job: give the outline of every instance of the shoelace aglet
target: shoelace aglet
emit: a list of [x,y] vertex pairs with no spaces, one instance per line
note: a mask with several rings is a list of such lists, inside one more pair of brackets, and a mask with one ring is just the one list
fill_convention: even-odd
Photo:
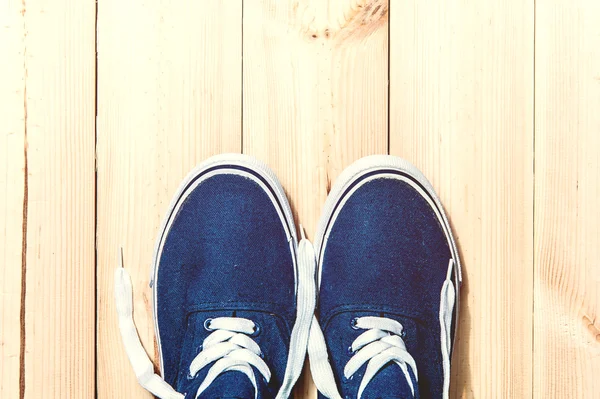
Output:
[[120,252],[119,263],[121,268],[124,268],[124,262],[123,258],[124,260],[123,251],[123,247],[120,247]]
[[306,239],[305,232],[305,231],[302,225],[300,223],[299,227],[301,236],[301,239]]

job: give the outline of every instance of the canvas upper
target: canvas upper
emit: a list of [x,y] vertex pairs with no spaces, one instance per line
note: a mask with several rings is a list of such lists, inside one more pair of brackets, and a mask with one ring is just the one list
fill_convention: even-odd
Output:
[[[314,299],[307,304],[307,278],[298,273],[296,232],[287,200],[273,174],[263,165],[251,158],[237,155],[215,157],[196,168],[184,181],[172,203],[158,238],[153,269],[153,282],[155,321],[163,381],[182,398],[242,398],[246,399],[287,397],[299,375],[304,359],[310,321],[314,307]],[[169,395],[168,389],[157,395]]]
[[[449,359],[454,332],[457,277],[457,254],[442,210],[419,174],[412,173],[395,157],[378,157],[359,161],[333,190],[320,224],[321,236],[317,237],[318,247],[317,254],[320,283],[318,307],[319,319],[336,387],[341,397],[373,399],[378,398],[440,398],[447,394],[449,374]],[[352,375],[348,375],[352,364],[362,357],[364,362]],[[327,380],[317,377],[317,386],[327,384]],[[370,340],[368,333],[382,338]],[[371,345],[361,347],[361,339]],[[370,374],[365,385],[365,374]],[[313,354],[309,348],[312,363]]]

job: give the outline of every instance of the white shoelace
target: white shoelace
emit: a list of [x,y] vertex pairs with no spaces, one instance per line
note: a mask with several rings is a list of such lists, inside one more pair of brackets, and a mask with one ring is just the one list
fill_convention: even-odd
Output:
[[379,370],[392,361],[400,367],[414,395],[414,388],[408,367],[412,369],[415,379],[418,379],[416,363],[408,351],[402,338],[403,326],[398,322],[389,318],[377,317],[360,317],[353,320],[353,328],[368,330],[363,333],[352,343],[351,350],[355,354],[348,362],[344,369],[344,378],[349,379],[361,368],[364,363],[368,363],[358,391],[358,399],[360,399],[365,388]]
[[[255,332],[256,324],[250,320],[242,318],[221,317],[206,321],[205,326],[210,330],[215,330],[203,341],[202,350],[190,364],[189,375],[193,377],[203,368],[215,361],[196,393],[196,398],[221,374],[228,371],[242,372],[249,378],[255,389],[255,399],[258,393],[256,378],[252,365],[256,368],[268,383],[271,375],[270,369],[261,357],[260,346],[248,336]],[[121,255],[120,259],[121,265],[115,271],[115,299],[119,323],[119,327],[126,351],[140,385],[157,397],[163,399],[183,399],[184,395],[178,392],[161,377],[154,373],[154,367],[142,345],[133,320],[132,285],[130,275],[123,267]],[[301,226],[302,238],[298,246],[298,274],[297,315],[295,324],[291,334],[291,340],[300,343],[290,349],[286,367],[286,375],[276,399],[287,399],[301,371],[309,337],[308,331],[314,311],[316,298],[314,285],[315,257],[313,246],[305,237]]]
[[[361,334],[352,344],[350,348],[354,355],[348,362],[344,369],[344,377],[349,379],[367,362],[367,366],[359,387],[358,399],[360,399],[365,388],[379,370],[387,364],[392,361],[400,367],[414,395],[414,387],[407,367],[411,368],[416,380],[418,380],[417,369],[414,359],[406,349],[402,336],[403,326],[398,322],[389,318],[373,317],[361,317],[354,319],[353,327],[368,330]],[[324,336],[317,319],[313,317],[310,333],[308,349],[312,376],[316,386],[323,395],[331,399],[341,399],[329,361],[327,349]],[[454,260],[450,258],[446,280],[442,286],[439,318],[441,329],[441,347],[444,377],[443,390],[443,399],[448,398],[450,374],[451,328],[455,299],[455,289],[451,279],[454,265]]]
[[115,270],[115,299],[119,323],[119,327],[124,345],[129,359],[140,385],[157,397],[163,399],[183,399],[184,395],[175,391],[164,379],[154,373],[154,367],[147,355],[142,345],[132,318],[133,305],[132,296],[132,285],[129,273],[123,268],[121,262],[121,266]]
[[202,349],[189,366],[189,378],[194,378],[199,371],[210,363],[215,362],[208,372],[205,378],[197,390],[196,398],[209,387],[212,382],[221,374],[228,371],[238,371],[244,373],[250,380],[254,388],[256,398],[258,390],[255,374],[251,366],[255,367],[263,376],[266,382],[270,381],[271,373],[268,366],[261,357],[262,355],[260,348],[249,336],[255,333],[257,326],[250,320],[242,318],[226,317],[208,319],[205,323],[205,328],[213,332],[203,341]]
[[450,259],[446,279],[442,287],[441,294],[441,300],[439,316],[441,335],[442,360],[444,376],[443,393],[443,399],[447,399],[449,395],[450,373],[450,358],[452,342],[451,341],[451,333],[452,319],[456,297],[455,288],[451,280],[455,265],[454,259]]
[[[408,351],[402,337],[403,326],[397,321],[382,317],[360,317],[353,320],[353,328],[367,330],[356,338],[349,349],[354,354],[344,368],[344,378],[349,379],[367,362],[367,366],[358,390],[358,399],[360,399],[364,390],[368,384],[377,373],[381,369],[390,362],[396,363],[402,371],[414,396],[414,388],[408,367],[410,367],[416,379],[418,378],[416,363]],[[311,370],[315,384],[321,393],[330,399],[341,399],[327,357],[327,351],[321,329],[316,319],[313,319],[309,344],[309,351]]]

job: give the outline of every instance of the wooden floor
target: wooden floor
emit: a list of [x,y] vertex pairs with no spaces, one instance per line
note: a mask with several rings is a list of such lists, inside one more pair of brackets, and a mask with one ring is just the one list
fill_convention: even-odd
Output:
[[[154,238],[172,195],[185,173],[208,156],[224,152],[242,152],[262,159],[276,171],[288,193],[296,217],[312,236],[329,188],[344,167],[365,154],[390,153],[410,160],[424,171],[440,195],[458,239],[465,274],[458,346],[453,360],[452,397],[483,398],[600,398],[600,211],[600,30],[600,3],[596,0],[413,0],[246,0],[242,1],[94,0],[0,0],[0,337],[0,398],[149,398],[136,381],[120,341],[113,299],[113,275],[119,247],[124,247],[125,265],[134,278],[135,321],[147,351],[156,357],[148,281]],[[315,391],[307,372],[296,390],[298,397],[314,398]]]

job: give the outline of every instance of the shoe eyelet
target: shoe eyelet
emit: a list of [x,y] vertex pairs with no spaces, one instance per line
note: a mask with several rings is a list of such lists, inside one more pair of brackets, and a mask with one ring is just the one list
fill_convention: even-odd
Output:
[[347,354],[351,356],[354,355],[355,352],[353,351],[352,346],[349,346],[347,349]]
[[353,329],[357,330],[360,328],[357,325],[358,321],[358,317],[357,319],[356,317],[351,320],[350,324]]
[[401,338],[405,338],[407,334],[405,330],[402,330],[401,334],[400,335]]
[[251,337],[255,337],[259,335],[261,330],[259,324],[255,322],[254,323],[254,330],[252,334],[250,334]]
[[215,331],[210,327],[210,323],[214,320],[211,318],[207,318],[204,322],[204,327],[206,331]]

